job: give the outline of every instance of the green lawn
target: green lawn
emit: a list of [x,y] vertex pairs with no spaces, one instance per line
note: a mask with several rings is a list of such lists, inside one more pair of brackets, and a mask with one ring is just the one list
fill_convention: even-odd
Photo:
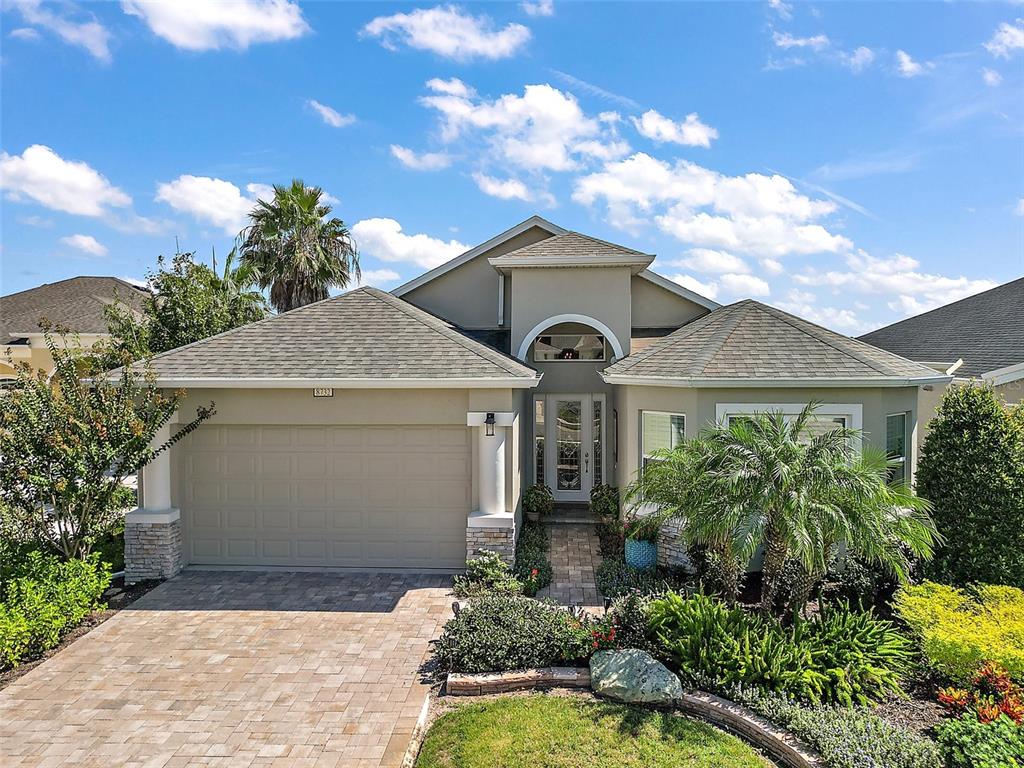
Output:
[[481,703],[466,705],[442,716],[428,731],[416,768],[732,768],[765,768],[772,765],[739,739],[699,721],[695,721],[641,708],[574,697],[534,695],[496,699]]

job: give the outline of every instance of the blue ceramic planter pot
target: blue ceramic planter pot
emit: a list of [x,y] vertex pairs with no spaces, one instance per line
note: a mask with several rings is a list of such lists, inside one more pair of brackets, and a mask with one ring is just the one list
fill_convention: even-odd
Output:
[[657,564],[657,544],[653,542],[636,540],[627,538],[625,541],[625,563],[632,568],[639,570],[653,570]]

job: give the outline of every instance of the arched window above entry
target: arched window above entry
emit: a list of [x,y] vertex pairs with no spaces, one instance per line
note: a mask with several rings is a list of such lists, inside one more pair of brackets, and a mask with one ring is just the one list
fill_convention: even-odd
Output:
[[[524,336],[517,354],[518,359],[526,361],[531,346],[543,332],[561,324],[580,324],[593,329],[598,333],[592,334],[549,334],[553,336],[573,335],[579,337],[592,336],[601,337],[601,356],[589,359],[598,360],[603,359],[605,340],[610,345],[614,355],[614,359],[621,359],[624,355],[624,348],[614,333],[605,323],[588,316],[577,314],[562,314],[550,317],[539,323]],[[589,339],[580,339],[575,343],[588,345]],[[581,357],[560,358],[556,357],[554,359],[586,359]],[[554,348],[556,344],[547,345]],[[584,354],[581,348],[580,355]]]

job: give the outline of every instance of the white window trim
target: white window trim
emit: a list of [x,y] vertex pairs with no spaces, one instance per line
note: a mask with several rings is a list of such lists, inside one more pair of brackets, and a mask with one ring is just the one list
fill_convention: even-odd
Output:
[[606,342],[611,345],[615,359],[622,359],[624,355],[624,348],[612,330],[604,323],[590,316],[572,313],[550,316],[536,325],[524,336],[516,355],[517,359],[525,362],[530,349],[537,337],[544,331],[553,326],[564,323],[577,323],[589,326],[605,337]]
[[[912,450],[912,432],[910,428],[911,421],[910,416],[910,411],[902,411],[886,414],[886,444],[888,434],[888,421],[889,417],[904,416],[904,433],[903,437],[904,451],[904,455],[899,458],[899,463],[902,463],[904,468],[904,476],[903,481],[909,483],[910,478],[909,465],[909,460]],[[888,457],[888,446],[885,444],[884,448]],[[896,459],[888,459],[893,462]]]
[[666,411],[653,409],[639,409],[639,427],[638,431],[639,443],[639,469],[643,470],[644,460],[647,456],[644,449],[644,414],[651,413],[649,414],[665,415],[670,417],[675,416],[682,417],[684,437],[686,436],[687,418],[687,414],[684,412]]
[[[769,412],[780,412],[787,416],[794,416],[798,414],[806,407],[808,403],[716,403],[716,422],[724,426],[730,416],[741,416]],[[850,423],[846,426],[859,432],[863,429],[863,404],[844,404],[820,403],[814,414],[818,416],[841,416],[850,418]],[[854,446],[859,453],[861,447],[861,441],[859,437],[855,441]]]

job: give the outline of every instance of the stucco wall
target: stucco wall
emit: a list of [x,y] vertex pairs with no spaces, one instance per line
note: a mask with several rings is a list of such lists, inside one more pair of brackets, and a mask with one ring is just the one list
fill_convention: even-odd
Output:
[[708,309],[663,288],[640,276],[633,276],[631,280],[632,314],[632,327],[649,328],[678,327],[702,316],[708,313]]
[[[402,298],[417,306],[466,328],[475,329],[498,327],[498,273],[488,262],[489,258],[496,257],[547,238],[552,234],[538,227],[532,227],[526,231],[443,275],[405,294]],[[505,326],[509,324],[511,299],[506,278],[505,303]]]
[[1020,380],[1012,382],[994,387],[995,392],[1009,404],[1018,404],[1024,402],[1024,380]]

